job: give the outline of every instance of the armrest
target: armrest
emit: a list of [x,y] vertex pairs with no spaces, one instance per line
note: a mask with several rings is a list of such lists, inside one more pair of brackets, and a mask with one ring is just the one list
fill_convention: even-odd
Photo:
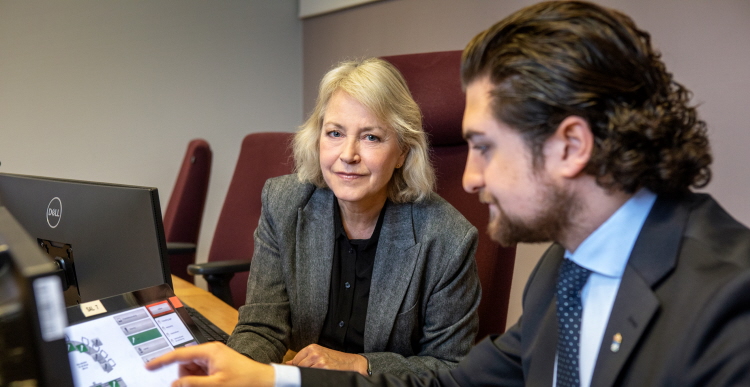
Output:
[[205,263],[188,265],[187,270],[190,275],[203,275],[208,285],[209,290],[212,294],[231,306],[234,307],[230,286],[230,282],[235,273],[249,271],[250,264],[250,260],[229,260],[225,261],[214,261]]
[[180,242],[167,242],[166,247],[167,245],[167,253],[170,255],[178,255],[194,253],[196,252],[196,244],[192,243]]
[[214,275],[229,274],[233,275],[239,272],[249,271],[250,260],[228,260],[226,261],[215,261],[198,264],[192,264],[188,265],[187,270],[191,275]]

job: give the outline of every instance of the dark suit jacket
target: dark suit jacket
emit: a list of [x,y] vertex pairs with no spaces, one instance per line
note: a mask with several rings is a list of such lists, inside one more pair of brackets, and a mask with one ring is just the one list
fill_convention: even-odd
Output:
[[[432,369],[452,369],[471,349],[478,327],[477,309],[481,292],[474,255],[477,244],[477,230],[454,208],[439,196],[433,194],[418,203],[389,204],[385,212],[373,268],[364,337],[364,350],[374,372],[412,373]],[[238,324],[227,344],[236,350],[260,362],[280,362],[288,348],[297,351],[310,344],[317,343],[327,313],[334,243],[333,191],[298,182],[296,174],[268,180],[263,190],[261,215],[255,235],[255,249],[248,281],[246,305],[240,308]]]
[[[628,261],[604,336],[593,374],[592,386],[667,386],[747,385],[750,366],[750,230],[733,219],[708,195],[690,194],[680,199],[658,198],[641,231]],[[489,338],[477,345],[455,370],[448,372],[403,379],[391,377],[358,378],[357,384],[460,386],[552,386],[556,350],[555,283],[564,248],[554,244],[544,255],[530,277],[523,298],[524,316],[503,335]],[[302,369],[303,386],[350,385],[357,376],[345,373],[323,374],[318,370]],[[617,352],[611,349],[613,336],[618,333],[623,337]]]

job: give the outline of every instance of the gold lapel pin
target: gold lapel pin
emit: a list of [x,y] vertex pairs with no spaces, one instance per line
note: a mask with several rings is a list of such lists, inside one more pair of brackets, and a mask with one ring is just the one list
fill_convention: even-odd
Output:
[[622,335],[618,332],[613,336],[613,340],[610,347],[610,350],[615,353],[619,351],[621,343],[622,343]]

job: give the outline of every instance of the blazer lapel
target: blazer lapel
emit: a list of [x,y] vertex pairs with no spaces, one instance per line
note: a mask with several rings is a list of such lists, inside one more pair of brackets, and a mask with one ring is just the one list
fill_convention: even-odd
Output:
[[334,246],[333,226],[333,193],[327,189],[317,189],[306,205],[298,210],[297,227],[297,242],[296,256],[297,280],[292,279],[289,283],[296,283],[298,287],[296,291],[300,302],[298,307],[306,312],[298,313],[301,319],[298,328],[302,342],[317,342],[328,310],[331,269]]
[[[533,341],[529,347],[529,354],[522,354],[529,361],[525,386],[551,386],[553,381],[553,374],[555,365],[557,342],[557,331],[556,298],[555,292],[558,272],[564,256],[564,248],[557,244],[553,244],[540,260],[540,267],[535,270],[534,279],[534,286],[528,286],[524,301],[524,312],[522,325],[531,331],[524,333],[524,337],[530,337]],[[546,309],[541,307],[547,305]]]
[[532,345],[532,353],[530,359],[529,369],[525,385],[529,387],[536,386],[552,386],[556,355],[557,343],[557,322],[555,297],[549,305],[543,319],[537,335],[534,336],[534,341]]
[[628,358],[629,358],[649,323],[659,308],[659,301],[653,293],[650,286],[629,264],[625,270],[621,284],[604,334],[592,378],[591,385],[597,385],[608,386],[613,385]]
[[411,203],[400,204],[388,203],[383,221],[373,269],[365,328],[364,347],[365,352],[377,352],[385,350],[398,312],[403,299],[410,284],[414,269],[420,250],[420,244],[416,244],[413,228]]
[[614,384],[628,359],[633,353],[645,330],[660,307],[659,301],[653,291],[653,287],[673,270],[676,264],[683,234],[690,210],[678,202],[659,197],[654,205],[637,239],[625,270],[602,341],[595,367],[591,385],[602,386],[609,386]]

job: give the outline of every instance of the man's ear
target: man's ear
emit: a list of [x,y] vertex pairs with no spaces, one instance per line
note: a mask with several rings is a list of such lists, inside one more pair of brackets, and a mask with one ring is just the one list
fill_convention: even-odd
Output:
[[555,132],[547,140],[544,147],[545,157],[545,167],[554,169],[559,176],[567,178],[572,178],[578,176],[586,166],[590,159],[592,154],[594,143],[594,137],[589,124],[585,119],[579,116],[568,116],[559,124]]

